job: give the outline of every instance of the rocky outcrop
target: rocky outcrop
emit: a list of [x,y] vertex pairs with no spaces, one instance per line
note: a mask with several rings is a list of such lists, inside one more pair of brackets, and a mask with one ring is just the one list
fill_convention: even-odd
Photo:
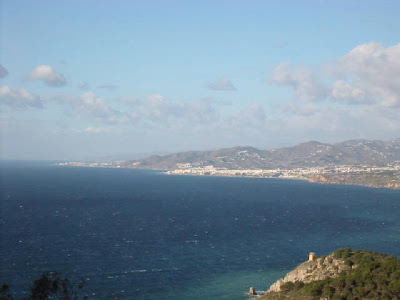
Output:
[[255,287],[250,287],[249,292],[250,295],[257,295],[257,293],[254,288]]
[[353,250],[349,247],[338,249],[326,257],[310,257],[309,261],[301,264],[283,278],[274,283],[266,294],[262,295],[259,300],[308,300],[351,299],[387,299],[400,300],[400,260],[394,255],[389,255],[366,250]]
[[281,291],[282,285],[288,282],[293,282],[300,281],[304,283],[308,283],[313,281],[326,279],[327,277],[333,278],[337,277],[340,273],[348,271],[353,268],[347,265],[346,265],[344,260],[334,258],[333,255],[323,256],[325,257],[314,258],[314,260],[310,260],[305,262],[301,264],[293,270],[288,273],[285,277],[277,281],[269,288],[268,292],[277,292]]

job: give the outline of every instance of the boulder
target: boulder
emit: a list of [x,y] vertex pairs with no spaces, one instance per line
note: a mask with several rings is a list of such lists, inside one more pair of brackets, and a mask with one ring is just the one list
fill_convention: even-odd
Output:
[[257,295],[257,293],[254,288],[255,287],[250,287],[249,292],[250,295]]

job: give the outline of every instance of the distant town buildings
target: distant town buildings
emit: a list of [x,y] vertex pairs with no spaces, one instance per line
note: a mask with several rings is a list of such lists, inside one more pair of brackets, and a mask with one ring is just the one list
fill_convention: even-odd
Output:
[[285,169],[238,169],[234,170],[223,168],[217,168],[211,165],[200,167],[193,167],[190,163],[178,164],[178,169],[166,172],[170,174],[193,175],[203,175],[226,176],[237,176],[260,177],[298,178],[300,179],[305,178],[311,175],[324,174],[347,174],[351,173],[356,174],[362,174],[375,173],[400,170],[400,162],[396,162],[382,167],[365,165],[355,166],[349,165],[333,166],[301,168]]
[[[303,167],[288,169],[230,169],[202,163],[177,163],[177,169],[165,172],[168,174],[181,175],[204,175],[215,176],[238,177],[273,178],[283,178],[307,180],[313,182],[321,183],[344,184],[356,184],[377,187],[400,188],[400,161],[396,161],[385,166],[357,165],[331,165],[320,167]],[[132,162],[128,164],[115,162],[66,162],[57,164],[61,166],[88,167],[121,168],[136,168],[140,167],[139,162]]]

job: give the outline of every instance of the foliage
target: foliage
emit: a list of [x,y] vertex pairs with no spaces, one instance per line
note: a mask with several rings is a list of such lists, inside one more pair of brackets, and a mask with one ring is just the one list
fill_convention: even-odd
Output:
[[0,291],[0,299],[3,300],[12,300],[13,298],[10,293],[9,286],[7,284],[3,284]]
[[310,283],[304,284],[296,290],[294,288],[295,283],[286,283],[282,286],[287,288],[282,290],[280,293],[271,293],[266,295],[264,299],[318,299],[322,298],[333,299],[353,300],[362,299],[389,299],[400,300],[400,260],[395,256],[390,256],[369,251],[355,250],[348,248],[343,248],[332,253],[333,258],[343,260],[346,265],[352,266],[351,270],[341,274],[335,278],[328,278],[324,280],[314,281]]
[[[23,300],[44,300],[48,299],[69,300],[86,299],[86,296],[79,296],[79,292],[84,286],[84,281],[83,279],[76,283],[72,283],[69,279],[61,277],[61,274],[57,273],[45,273],[38,279],[34,281],[32,286],[30,289],[30,296],[29,296]],[[0,292],[0,300],[12,300],[14,299],[10,293],[9,285],[4,284]]]
[[282,285],[281,288],[282,290],[287,291],[297,291],[304,287],[304,283],[301,281],[298,281],[294,282],[288,282]]

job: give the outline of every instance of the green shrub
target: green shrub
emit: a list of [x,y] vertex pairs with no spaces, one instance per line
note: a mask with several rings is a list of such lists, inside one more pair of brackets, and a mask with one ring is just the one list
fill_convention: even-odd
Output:
[[349,258],[352,254],[352,249],[348,247],[347,248],[343,248],[338,250],[333,253],[334,258],[337,259],[344,259]]
[[281,290],[286,291],[290,291],[294,289],[294,283],[290,281],[291,282],[287,282],[285,283],[281,286]]

